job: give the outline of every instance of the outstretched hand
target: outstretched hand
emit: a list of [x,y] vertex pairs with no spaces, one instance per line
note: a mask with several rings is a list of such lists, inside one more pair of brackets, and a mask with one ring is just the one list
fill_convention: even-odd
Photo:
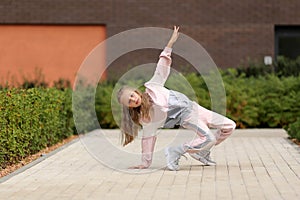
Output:
[[174,26],[173,34],[172,35],[167,45],[167,47],[172,48],[173,44],[177,41],[179,34],[178,32],[179,28],[180,27]]
[[129,169],[146,169],[147,167],[143,165],[139,165],[135,166],[129,167]]

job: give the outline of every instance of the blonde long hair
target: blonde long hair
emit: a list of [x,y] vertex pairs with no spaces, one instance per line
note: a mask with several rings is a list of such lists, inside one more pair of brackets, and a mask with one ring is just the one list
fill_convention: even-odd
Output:
[[137,89],[126,86],[124,87],[123,87],[119,90],[117,95],[118,101],[121,104],[120,100],[125,90],[131,90],[135,92],[139,95],[141,96],[141,104],[139,107],[131,108],[133,107],[128,107],[122,104],[122,106],[121,127],[120,127],[122,134],[121,141],[123,146],[125,146],[133,141],[138,134],[139,129],[140,130],[141,126],[140,121],[143,120],[150,120],[150,112],[153,102],[149,94],[145,92],[143,93]]

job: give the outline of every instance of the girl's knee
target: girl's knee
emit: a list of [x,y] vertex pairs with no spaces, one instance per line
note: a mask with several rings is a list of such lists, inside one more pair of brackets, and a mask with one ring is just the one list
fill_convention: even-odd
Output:
[[231,126],[232,124],[232,131],[235,130],[236,126],[236,123],[235,122],[231,120],[232,122]]
[[230,133],[234,131],[236,127],[236,123],[232,120],[229,120],[225,125],[225,127],[224,125],[222,129],[221,127],[221,131],[224,133],[230,132]]
[[207,142],[213,145],[215,145],[217,143],[217,139],[216,139],[215,135],[211,134],[207,137]]

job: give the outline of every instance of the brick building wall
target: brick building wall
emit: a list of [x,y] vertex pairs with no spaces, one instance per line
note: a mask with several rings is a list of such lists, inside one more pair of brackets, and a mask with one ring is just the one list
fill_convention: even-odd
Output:
[[[217,65],[222,68],[232,67],[236,67],[244,63],[249,59],[260,62],[262,62],[264,56],[272,56],[274,59],[274,29],[275,25],[300,25],[300,1],[298,0],[221,0],[188,0],[184,1],[180,0],[89,0],[30,0],[22,1],[2,0],[0,3],[0,24],[98,24],[106,26],[107,37],[131,28],[150,26],[170,28],[174,25],[179,25],[184,33],[199,42],[207,51],[211,56]],[[118,72],[126,66],[150,62],[156,62],[158,51],[146,51],[134,52],[124,56],[118,61],[114,63],[111,69],[118,69]],[[174,64],[180,66],[185,64],[183,60],[178,59]]]

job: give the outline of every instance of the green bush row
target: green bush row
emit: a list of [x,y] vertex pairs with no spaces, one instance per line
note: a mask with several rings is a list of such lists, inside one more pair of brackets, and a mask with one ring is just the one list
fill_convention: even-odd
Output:
[[300,113],[300,76],[296,77],[291,76],[289,77],[279,77],[271,74],[266,76],[245,78],[240,76],[238,77],[233,74],[223,76],[223,82],[224,80],[227,96],[227,103],[228,115],[236,121],[239,127],[243,128],[250,127],[280,127],[287,128],[291,123],[295,122]]
[[42,149],[57,143],[74,133],[71,106],[71,90],[64,90],[64,91],[52,88],[45,89],[41,88],[34,88],[30,89],[4,89],[0,91],[0,169],[10,164],[15,163],[28,156],[38,152]]
[[297,119],[297,120],[289,125],[287,130],[291,138],[294,138],[298,140],[299,142],[300,140],[300,117],[298,118]]

